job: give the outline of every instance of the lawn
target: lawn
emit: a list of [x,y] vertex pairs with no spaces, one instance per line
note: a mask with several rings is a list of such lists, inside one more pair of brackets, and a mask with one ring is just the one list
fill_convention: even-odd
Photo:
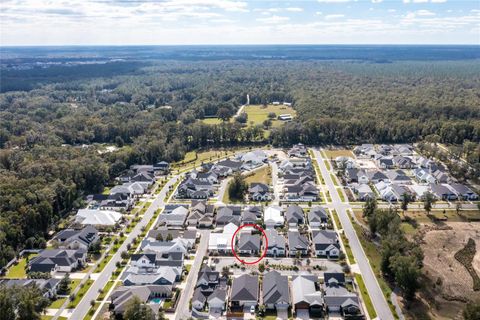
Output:
[[[268,114],[271,112],[275,113],[277,116],[281,114],[291,114],[294,118],[296,115],[296,111],[291,107],[280,105],[268,105],[266,108],[262,105],[248,105],[250,106],[245,106],[244,111],[249,116],[247,121],[249,125],[254,125],[263,124],[263,121],[268,119]],[[276,118],[272,120],[272,127],[278,127],[284,124],[285,122],[278,120]]]
[[88,312],[84,318],[84,320],[88,320],[92,319],[93,316],[100,305],[100,303],[95,303],[95,305],[94,306],[90,308]]
[[200,120],[202,123],[210,125],[214,125],[221,124],[223,121],[221,119],[214,117],[212,118],[205,118]]
[[337,188],[337,190],[336,190],[340,198],[341,202],[345,202],[345,199],[344,194],[342,188]]
[[[54,316],[46,315],[41,315],[41,318],[39,319],[44,320],[49,320],[54,318]],[[67,318],[62,316],[60,316],[56,319],[61,320],[67,320]]]
[[262,168],[255,171],[250,175],[245,178],[245,181],[249,184],[254,182],[268,184],[266,185],[270,185],[272,180],[271,172],[271,168],[268,166],[266,166]]
[[361,275],[357,274],[355,274],[355,279],[358,285],[364,302],[367,309],[367,311],[371,319],[375,319],[377,315],[372,303],[371,299],[366,288],[365,284]]
[[112,255],[108,255],[99,263],[94,271],[94,273],[97,273],[102,271],[106,265],[110,260],[112,257]]
[[75,296],[74,300],[69,303],[68,306],[69,309],[74,308],[76,307],[81,300],[92,284],[93,284],[94,280],[87,280],[87,281],[83,286],[77,293]]
[[61,307],[68,298],[64,297],[66,298],[59,298],[52,302],[48,308],[55,309],[60,309]]
[[[5,277],[6,278],[17,278],[21,279],[23,278],[27,278],[26,269],[27,264],[27,260],[26,257],[22,257],[18,262],[18,263],[11,266],[8,271]],[[30,259],[36,256],[38,254],[27,254],[29,259]]]
[[330,164],[328,160],[324,160],[324,163],[328,171],[332,170],[331,169]]
[[103,288],[101,293],[99,295],[97,299],[98,300],[103,300],[106,296],[109,290],[110,290],[114,283],[114,281],[108,281],[104,288]]
[[337,150],[325,150],[324,152],[325,156],[329,159],[335,159],[336,157],[343,156],[348,157],[355,158],[353,152],[349,150],[343,149],[339,149]]
[[339,186],[335,175],[332,173],[330,173],[330,176],[335,186]]

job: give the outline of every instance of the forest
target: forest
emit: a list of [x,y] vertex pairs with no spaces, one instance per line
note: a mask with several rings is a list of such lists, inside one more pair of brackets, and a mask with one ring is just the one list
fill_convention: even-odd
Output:
[[[310,145],[404,142],[418,142],[435,136],[439,142],[462,145],[465,141],[479,145],[480,140],[480,65],[477,60],[408,61],[401,59],[387,63],[379,63],[369,60],[244,59],[226,59],[224,54],[221,58],[201,61],[147,59],[140,61],[127,60],[85,64],[57,64],[51,67],[31,67],[29,59],[2,61],[0,107],[0,267],[25,247],[35,248],[44,246],[48,231],[54,228],[60,219],[82,205],[82,198],[89,193],[98,192],[131,164],[181,160],[187,151],[203,148],[269,144],[285,146],[300,142]],[[247,100],[248,93],[251,104],[263,104],[274,101],[291,101],[299,117],[284,126],[266,131],[263,125],[246,127],[242,121],[228,121]],[[218,116],[228,120],[215,126],[197,120],[210,116]],[[98,152],[107,145],[117,145],[118,151],[105,153]]]

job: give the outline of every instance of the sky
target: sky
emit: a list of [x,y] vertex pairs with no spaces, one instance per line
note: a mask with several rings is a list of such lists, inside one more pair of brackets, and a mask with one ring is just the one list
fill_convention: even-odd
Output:
[[0,0],[0,45],[154,45],[237,44],[480,44],[480,0],[333,0],[281,1],[257,0],[253,1],[221,0],[53,0]]

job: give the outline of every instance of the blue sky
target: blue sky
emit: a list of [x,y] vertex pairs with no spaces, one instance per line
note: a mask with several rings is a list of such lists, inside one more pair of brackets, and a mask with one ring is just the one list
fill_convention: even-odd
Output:
[[350,0],[269,1],[205,0],[47,0],[0,0],[0,45],[58,45],[189,44],[480,44],[480,0]]

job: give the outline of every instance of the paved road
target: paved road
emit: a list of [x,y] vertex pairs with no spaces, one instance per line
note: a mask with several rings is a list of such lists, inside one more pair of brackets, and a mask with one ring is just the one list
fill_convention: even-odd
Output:
[[228,185],[231,179],[232,179],[231,177],[227,177],[220,182],[220,186],[218,190],[218,202],[223,202],[224,195],[227,190]]
[[384,320],[393,320],[394,318],[379,285],[367,258],[365,254],[351,222],[348,214],[346,210],[347,206],[342,203],[331,177],[318,150],[314,150],[314,154],[322,175],[331,197],[333,206],[337,212],[341,222],[345,234],[348,239],[354,256],[363,277],[367,289],[379,319]]
[[279,185],[278,178],[278,166],[276,162],[270,162],[270,163],[272,170],[272,182],[274,194],[273,196],[274,198],[272,204],[274,205],[278,205],[280,200],[281,190],[281,186]]
[[121,252],[127,251],[127,244],[131,243],[142,231],[142,227],[146,226],[153,216],[156,210],[165,205],[164,201],[171,185],[172,187],[176,182],[179,176],[175,176],[167,182],[145,213],[142,219],[134,228],[120,247],[118,251],[114,254],[109,262],[89,289],[72,313],[70,319],[77,320],[83,319],[86,315],[90,308],[90,301],[95,299],[99,293],[99,289],[103,289],[110,278],[113,272],[116,268],[116,263],[121,261]]
[[176,320],[185,319],[189,318],[191,314],[189,310],[189,302],[193,294],[195,284],[196,284],[199,271],[202,264],[203,257],[205,256],[207,251],[210,233],[210,230],[199,230],[201,237],[200,242],[195,253],[195,257],[188,275],[186,280],[186,284],[184,289],[182,290],[179,302],[178,301],[175,317]]

